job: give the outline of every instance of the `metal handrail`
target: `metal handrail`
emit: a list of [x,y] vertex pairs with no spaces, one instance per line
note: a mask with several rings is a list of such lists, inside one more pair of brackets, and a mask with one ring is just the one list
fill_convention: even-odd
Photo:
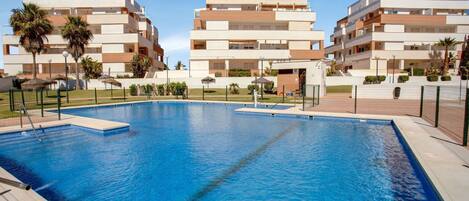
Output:
[[[20,107],[20,119],[21,127],[23,127],[22,116],[22,112],[24,112],[24,113],[28,119],[29,122],[33,130],[34,135],[37,139],[37,140],[41,142],[43,140],[37,135],[37,131],[27,110],[25,106],[26,105],[21,104]],[[41,128],[42,130],[42,127]]]
[[24,190],[28,191],[29,190],[31,189],[31,185],[16,181],[0,177],[0,183],[1,183],[14,187]]

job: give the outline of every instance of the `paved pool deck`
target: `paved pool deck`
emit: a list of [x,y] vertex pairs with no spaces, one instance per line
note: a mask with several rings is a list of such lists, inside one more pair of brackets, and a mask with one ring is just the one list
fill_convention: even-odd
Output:
[[[27,191],[13,187],[3,184],[0,183],[0,193],[7,191],[9,191],[1,195],[0,196],[0,201],[46,201],[46,199],[45,199],[34,191],[32,190]],[[19,180],[2,168],[0,166],[0,177],[8,179],[15,181],[19,181]]]
[[[469,150],[457,144],[456,142],[421,118],[409,116],[376,115],[364,114],[336,113],[327,112],[301,111],[298,105],[286,110],[246,108],[237,109],[237,112],[244,113],[256,113],[270,115],[274,114],[293,115],[318,116],[349,118],[365,119],[388,120],[394,121],[413,153],[439,193],[444,200],[452,200],[456,201],[469,199],[469,181]],[[62,114],[62,121],[51,121],[35,124],[37,126],[47,127],[65,125],[74,125],[91,128],[98,130],[107,130],[130,126],[125,123],[108,121],[99,119],[95,119]],[[94,106],[84,106],[64,108],[65,109],[95,107],[99,107],[112,105],[135,104],[145,102],[177,102],[200,103],[237,104],[251,104],[253,103],[236,102],[202,101],[186,100],[160,100],[156,101],[142,101],[130,103],[110,104],[106,104]],[[39,195],[30,190],[28,192],[17,189],[7,193],[14,198],[28,198],[26,196],[32,196],[32,199],[15,199],[18,200],[45,200]],[[0,133],[21,131],[29,127],[21,128],[17,125],[0,128]],[[0,167],[0,177],[7,176],[9,178],[15,178]],[[57,116],[57,113],[46,112],[45,115],[49,117]],[[30,111],[31,114],[36,115],[41,111],[38,110]],[[291,106],[295,105],[284,104]]]

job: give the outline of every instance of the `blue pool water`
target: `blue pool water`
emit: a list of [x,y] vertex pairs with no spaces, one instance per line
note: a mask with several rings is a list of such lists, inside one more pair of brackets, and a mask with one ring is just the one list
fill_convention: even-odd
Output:
[[0,135],[0,165],[22,180],[33,184],[40,194],[50,200],[208,200],[355,200],[438,200],[437,196],[394,130],[391,122],[379,121],[365,122],[328,118],[306,118],[250,115],[233,112],[241,105],[169,103],[144,103],[131,105],[68,110],[63,113],[130,123],[130,131],[108,136],[103,136],[78,127],[68,126],[46,129],[42,143],[29,136],[16,133]]

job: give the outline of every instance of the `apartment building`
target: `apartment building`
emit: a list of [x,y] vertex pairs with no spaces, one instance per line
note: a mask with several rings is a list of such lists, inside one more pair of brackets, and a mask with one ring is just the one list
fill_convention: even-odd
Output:
[[[49,70],[54,74],[63,74],[65,60],[61,53],[66,50],[67,43],[60,35],[61,29],[67,21],[65,17],[70,15],[83,17],[87,21],[94,36],[91,42],[86,48],[84,56],[88,56],[102,63],[104,73],[109,71],[114,75],[131,74],[131,67],[130,62],[133,56],[137,53],[146,55],[153,59],[153,63],[152,72],[163,68],[163,63],[164,51],[159,44],[158,29],[152,25],[151,20],[146,17],[144,8],[134,0],[45,0],[24,0],[25,3],[33,3],[41,7],[49,13],[49,19],[55,28],[52,34],[48,35],[47,50],[37,57],[38,69],[39,74],[49,74]],[[13,34],[7,34],[3,36],[3,45],[5,73],[12,75],[32,72],[32,56],[19,45],[19,37]],[[67,61],[74,62],[70,55]],[[76,68],[70,68],[70,72],[74,72]]]
[[[426,68],[431,66],[431,62],[444,55],[443,49],[435,46],[438,41],[447,37],[455,38],[459,42],[464,41],[465,35],[469,34],[469,1],[465,0],[360,0],[348,7],[348,16],[338,20],[334,32],[331,36],[332,45],[326,48],[326,53],[333,55],[337,63],[353,75],[370,75],[391,73],[392,69],[399,70],[418,68]],[[461,53],[462,45],[457,45],[451,52],[457,59],[455,66],[458,66]]]
[[209,74],[217,76],[253,76],[260,75],[260,71],[271,68],[272,63],[278,61],[307,61],[323,59],[325,54],[324,45],[324,32],[314,30],[314,24],[316,20],[316,13],[310,10],[307,0],[206,0],[206,8],[195,9],[194,29],[190,35],[191,42],[190,65],[192,76],[205,76]]

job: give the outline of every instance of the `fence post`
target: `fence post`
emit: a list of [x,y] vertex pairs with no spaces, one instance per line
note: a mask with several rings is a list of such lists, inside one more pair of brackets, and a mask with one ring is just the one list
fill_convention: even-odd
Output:
[[126,90],[124,86],[123,89],[124,103],[126,100]]
[[45,89],[41,89],[40,94],[41,100],[40,98],[41,110],[41,117],[44,117],[44,112],[43,97],[43,90]]
[[202,88],[202,100],[205,100],[204,93],[205,95],[205,89],[203,85]]
[[11,113],[13,111],[12,102],[13,104],[12,97],[12,89],[9,89],[9,103]]
[[285,103],[285,85],[282,85],[283,88],[282,93],[282,103]]
[[67,104],[71,103],[69,101],[69,91],[67,87],[66,92],[66,98]]
[[228,101],[228,86],[226,86],[225,93],[225,101]]
[[58,119],[61,120],[61,100],[60,89],[57,89],[57,99],[58,115]]
[[186,90],[186,99],[189,99],[189,88],[187,85]]
[[98,104],[97,91],[96,87],[94,90],[95,102],[96,106]]
[[15,111],[15,92],[12,88],[12,98],[11,96],[12,100],[11,98],[12,104],[12,111]]
[[358,88],[356,84],[355,86],[355,90],[354,105],[354,114],[357,114],[357,92]]
[[306,97],[305,91],[306,93],[305,85],[303,85],[302,93],[303,97],[302,96],[303,100],[303,105],[302,106],[304,112],[305,110],[305,95]]
[[435,127],[438,127],[439,123],[439,117],[440,101],[440,86],[437,86],[436,102],[435,115]]
[[318,91],[317,104],[318,106],[320,103],[320,99],[321,89],[321,85],[318,85]]
[[469,125],[469,89],[466,89],[466,93],[465,108],[464,128],[463,141],[463,146],[467,146],[468,145],[468,141]]
[[313,87],[313,94],[312,105],[314,108],[315,104],[315,100],[316,90],[314,86]]
[[420,111],[419,115],[421,119],[423,116],[423,112],[424,96],[424,86],[421,86],[421,91],[420,106]]
[[23,89],[21,89],[21,93],[22,103],[25,108],[26,108],[25,101],[24,93]]
[[111,101],[113,98],[113,85],[111,83],[111,88],[110,92],[111,96]]
[[21,108],[20,109],[19,114],[20,112],[20,119],[19,117],[20,121],[20,127],[23,128],[23,112]]

